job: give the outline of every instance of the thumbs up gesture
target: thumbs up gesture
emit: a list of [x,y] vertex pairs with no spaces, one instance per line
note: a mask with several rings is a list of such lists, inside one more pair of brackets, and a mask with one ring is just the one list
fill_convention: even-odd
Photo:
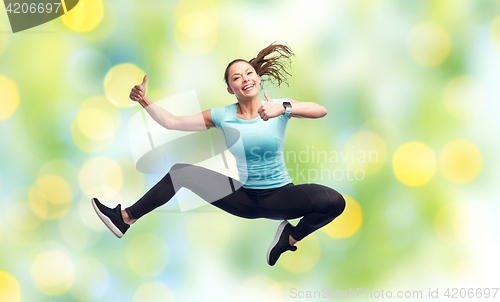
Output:
[[270,119],[281,115],[285,113],[285,109],[283,105],[277,104],[268,96],[267,91],[264,94],[266,101],[257,111],[260,115],[263,120],[266,121]]
[[143,79],[143,82],[139,85],[135,85],[132,89],[129,97],[130,97],[131,100],[139,102],[142,100],[146,93],[146,88],[145,88],[148,77],[146,74]]

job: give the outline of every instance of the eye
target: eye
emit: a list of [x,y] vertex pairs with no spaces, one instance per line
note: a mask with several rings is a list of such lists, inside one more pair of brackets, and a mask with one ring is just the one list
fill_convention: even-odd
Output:
[[246,74],[252,74],[254,72],[251,71]]
[[233,77],[233,81],[237,81],[235,80],[239,79],[239,77],[235,77],[234,79]]

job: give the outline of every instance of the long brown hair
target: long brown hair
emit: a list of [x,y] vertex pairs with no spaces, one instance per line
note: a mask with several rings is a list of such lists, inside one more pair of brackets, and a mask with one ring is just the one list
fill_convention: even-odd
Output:
[[286,75],[292,76],[286,69],[286,67],[291,65],[291,57],[295,55],[290,48],[286,45],[274,42],[260,51],[256,57],[248,61],[241,59],[236,59],[229,63],[225,70],[224,79],[229,88],[228,77],[228,71],[232,64],[242,61],[250,64],[259,76],[267,76],[263,81],[269,80],[275,85],[279,87],[282,83],[288,84],[286,77]]

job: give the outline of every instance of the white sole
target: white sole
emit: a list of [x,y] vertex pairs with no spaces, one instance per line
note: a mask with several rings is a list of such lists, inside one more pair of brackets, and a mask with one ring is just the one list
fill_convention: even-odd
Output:
[[270,266],[269,259],[271,250],[275,247],[286,225],[290,223],[286,220],[279,225],[279,226],[276,234],[273,241],[268,249],[267,256],[267,261]]
[[95,203],[93,198],[91,199],[94,210],[95,210],[99,217],[112,233],[119,238],[120,238],[124,235],[123,234],[112,222],[108,217],[101,212]]

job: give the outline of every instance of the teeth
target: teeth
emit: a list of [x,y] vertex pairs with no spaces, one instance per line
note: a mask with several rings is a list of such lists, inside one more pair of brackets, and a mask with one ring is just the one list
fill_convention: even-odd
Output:
[[247,90],[249,88],[254,86],[255,85],[251,84],[246,86],[242,89],[244,90]]

